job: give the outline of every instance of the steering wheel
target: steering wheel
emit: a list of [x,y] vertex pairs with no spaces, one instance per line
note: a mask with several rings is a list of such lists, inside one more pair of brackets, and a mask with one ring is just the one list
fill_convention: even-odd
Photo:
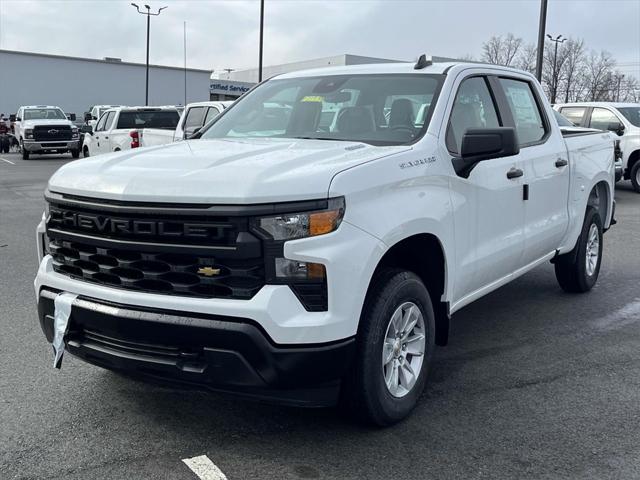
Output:
[[400,124],[399,125],[395,125],[389,128],[390,131],[397,131],[399,132],[404,131],[409,133],[411,137],[415,137],[415,129],[413,126]]

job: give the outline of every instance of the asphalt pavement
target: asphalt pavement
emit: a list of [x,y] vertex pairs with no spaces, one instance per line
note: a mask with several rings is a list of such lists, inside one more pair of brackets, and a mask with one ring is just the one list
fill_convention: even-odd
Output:
[[264,405],[215,394],[164,388],[128,379],[65,355],[62,370],[52,369],[52,351],[38,326],[32,281],[37,267],[34,229],[43,212],[43,191],[47,178],[71,157],[37,157],[25,162],[16,154],[0,155],[0,429],[0,479],[198,479],[182,460],[205,454],[229,479],[628,479],[640,478],[640,199],[627,182],[617,184],[617,224],[605,236],[605,254],[598,284],[588,295],[567,295],[558,288],[551,265],[543,266],[458,312],[454,317],[449,346],[437,348],[428,387],[412,417],[389,429],[362,428],[331,409],[309,410]]

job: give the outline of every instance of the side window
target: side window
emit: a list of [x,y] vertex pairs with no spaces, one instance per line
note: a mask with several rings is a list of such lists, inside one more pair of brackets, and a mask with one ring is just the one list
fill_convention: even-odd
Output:
[[560,109],[560,113],[574,124],[577,126],[584,126],[585,124],[584,120],[583,120],[586,109],[585,107],[563,107]]
[[117,113],[112,111],[107,114],[107,119],[106,117],[104,129],[106,130],[110,130],[112,128],[114,119],[115,119],[116,114]]
[[461,149],[462,137],[468,128],[492,128],[500,126],[497,112],[486,81],[484,77],[473,77],[465,80],[460,84],[452,109],[446,136],[447,146],[452,153],[459,153]]
[[215,107],[210,107],[208,111],[207,112],[204,122],[205,126],[207,124],[220,113],[218,109]]
[[590,123],[590,128],[602,130],[607,130],[611,123],[617,124],[621,123],[617,116],[608,110],[603,108],[594,108],[591,114]]
[[527,82],[513,79],[500,78],[499,81],[504,89],[514,120],[520,146],[525,146],[540,141],[545,135],[547,131],[545,124],[542,119],[542,114],[531,89],[531,85]]
[[95,131],[103,131],[104,129],[105,123],[108,115],[107,114],[103,114],[100,118],[97,124],[96,123]]
[[191,108],[187,113],[183,127],[183,131],[190,127],[193,129],[195,127],[199,127],[203,125],[203,121],[205,114],[205,107],[200,106],[196,106]]

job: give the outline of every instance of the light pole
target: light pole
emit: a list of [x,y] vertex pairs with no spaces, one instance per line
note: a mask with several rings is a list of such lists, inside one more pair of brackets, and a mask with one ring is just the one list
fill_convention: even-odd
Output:
[[542,77],[542,70],[544,47],[544,40],[546,27],[547,5],[547,0],[541,0],[541,4],[539,22],[538,40],[537,47],[536,75],[537,80],[540,82]]
[[259,58],[258,79],[259,84],[262,80],[263,53],[263,38],[264,16],[264,0],[260,0],[260,28],[259,51]]
[[153,13],[150,6],[145,4],[146,12],[141,10],[139,6],[135,3],[131,3],[132,6],[136,8],[138,13],[147,16],[147,31],[146,54],[146,78],[145,101],[145,105],[148,106],[149,88],[149,52],[150,30],[150,17],[160,15],[161,11],[167,8],[166,6],[159,8],[157,12]]
[[557,58],[558,44],[562,43],[568,39],[562,37],[562,35],[559,35],[554,39],[551,35],[547,34],[549,40],[555,43],[554,57],[553,61],[552,80],[552,85],[551,98],[550,100],[551,104],[555,104],[556,97],[557,91],[559,73],[556,71],[557,65]]

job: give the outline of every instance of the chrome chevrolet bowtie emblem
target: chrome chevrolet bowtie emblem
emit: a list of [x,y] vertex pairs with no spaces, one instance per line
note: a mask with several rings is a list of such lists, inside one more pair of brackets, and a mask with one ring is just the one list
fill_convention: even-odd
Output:
[[48,133],[54,135],[52,134],[57,134],[59,131],[56,129],[52,129],[48,130]]
[[220,269],[207,266],[208,267],[202,267],[197,270],[197,274],[209,277],[219,275],[220,273]]

